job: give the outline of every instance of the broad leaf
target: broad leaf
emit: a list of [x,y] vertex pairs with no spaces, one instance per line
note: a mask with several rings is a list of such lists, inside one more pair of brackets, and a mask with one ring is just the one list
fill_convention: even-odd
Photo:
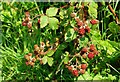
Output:
[[47,54],[47,56],[52,56],[54,54],[55,50],[50,50]]
[[99,40],[99,43],[102,47],[103,45],[104,50],[107,50],[107,53],[110,54],[111,54],[116,51],[114,47],[106,40],[106,41]]
[[42,59],[43,64],[46,64],[47,62],[47,56],[44,56]]
[[52,7],[50,7],[50,8],[46,10],[46,15],[51,16],[56,16],[57,12],[58,12],[58,8]]
[[97,18],[97,9],[93,7],[90,6],[88,10],[89,15],[93,18]]
[[95,80],[101,80],[102,78],[103,77],[99,74],[98,74],[92,79]]
[[65,32],[65,41],[68,42],[69,42],[75,39],[77,36],[73,28],[69,28],[67,32],[66,34]]
[[43,28],[48,24],[48,17],[46,16],[41,16],[40,21],[40,27]]
[[59,29],[58,28],[58,24],[59,22],[57,18],[53,17],[51,18],[49,18],[49,27],[53,30]]
[[52,66],[53,62],[53,58],[51,57],[47,57],[48,65],[51,66]]
[[110,24],[108,25],[110,29],[111,32],[115,34],[119,32],[120,30],[120,26],[119,26],[114,22],[110,22],[112,23],[108,23]]

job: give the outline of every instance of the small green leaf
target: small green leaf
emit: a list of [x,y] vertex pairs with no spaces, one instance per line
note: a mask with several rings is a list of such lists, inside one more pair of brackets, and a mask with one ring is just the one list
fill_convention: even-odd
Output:
[[111,54],[116,51],[114,47],[106,40],[107,41],[101,41],[100,39],[99,44],[105,48],[103,49],[108,51],[106,52],[109,54]]
[[47,54],[47,56],[52,56],[54,54],[55,50],[50,50]]
[[100,40],[101,38],[100,31],[98,30],[91,30],[91,34],[92,34],[91,38],[94,40]]
[[84,80],[92,80],[92,76],[86,71],[84,75],[83,73],[83,77],[86,79]]
[[108,25],[110,29],[111,32],[115,34],[119,32],[120,31],[120,27],[114,22],[110,22],[112,23],[108,23],[110,24]]
[[48,23],[48,17],[46,16],[41,16],[40,20],[40,24],[41,28],[44,28]]
[[67,12],[64,10],[60,9],[60,10],[59,14],[61,19],[64,19],[64,14]]
[[70,14],[74,11],[74,7],[72,6],[71,5],[68,9],[67,13],[70,18]]
[[93,7],[90,6],[88,10],[89,15],[93,18],[97,18],[97,9]]
[[69,58],[69,54],[70,53],[66,52],[64,60],[64,64],[68,64]]
[[59,22],[57,18],[53,17],[51,18],[49,18],[49,27],[53,30],[59,29],[58,28],[58,24]]
[[52,66],[53,62],[53,58],[51,57],[47,57],[48,65],[51,66]]
[[74,30],[73,28],[69,28],[67,32],[65,34],[65,41],[68,42],[72,41],[73,40],[77,37],[77,35]]
[[98,7],[97,3],[93,1],[94,2],[91,2],[89,6],[97,9]]
[[45,56],[42,58],[43,65],[44,64],[48,63],[47,62],[47,58],[49,57]]
[[92,79],[95,80],[102,80],[102,76],[98,74]]
[[52,7],[50,7],[50,8],[46,10],[46,15],[51,16],[56,16],[57,12],[58,12],[58,8]]

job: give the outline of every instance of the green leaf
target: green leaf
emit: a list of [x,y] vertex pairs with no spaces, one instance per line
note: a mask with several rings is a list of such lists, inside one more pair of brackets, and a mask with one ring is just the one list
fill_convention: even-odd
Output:
[[40,27],[43,28],[48,24],[48,17],[46,16],[41,16],[40,21]]
[[98,74],[92,79],[95,80],[101,80],[102,78],[102,76]]
[[97,18],[97,9],[90,6],[88,10],[89,15],[93,18]]
[[88,44],[89,40],[87,37],[83,37],[79,39],[79,46],[80,44],[79,48],[81,48]]
[[49,57],[45,56],[42,58],[43,65],[44,64],[48,63],[47,62],[47,58]]
[[69,58],[69,53],[67,52],[65,53],[64,64],[68,64]]
[[47,54],[47,56],[52,56],[54,54],[55,50],[50,50]]
[[61,19],[64,19],[64,14],[67,12],[64,10],[60,9],[60,10],[59,14]]
[[104,50],[107,50],[107,53],[110,54],[111,54],[116,51],[114,47],[106,40],[107,41],[98,40],[100,41],[98,41],[101,46],[103,46]]
[[53,30],[59,29],[58,28],[58,24],[59,22],[57,18],[53,17],[51,18],[49,18],[49,27]]
[[50,7],[50,8],[46,10],[46,15],[51,16],[56,16],[57,12],[58,12],[58,8],[52,7]]
[[86,79],[84,80],[92,80],[92,76],[86,71],[84,75],[83,73],[83,77]]
[[115,34],[116,34],[120,31],[120,27],[114,22],[110,22],[112,23],[108,23],[110,24],[108,25],[111,32]]
[[67,13],[70,18],[70,14],[74,11],[74,7],[72,6],[71,5],[68,9]]
[[67,32],[65,34],[65,41],[68,42],[72,41],[73,40],[77,37],[77,35],[74,30],[73,28],[69,28]]
[[98,30],[91,30],[91,34],[92,34],[91,38],[94,40],[100,40],[101,38],[100,31]]
[[98,7],[97,2],[96,4],[93,0],[93,2],[91,2],[89,6],[94,8],[97,9]]
[[53,58],[51,57],[47,57],[48,65],[51,66],[52,66],[53,62]]

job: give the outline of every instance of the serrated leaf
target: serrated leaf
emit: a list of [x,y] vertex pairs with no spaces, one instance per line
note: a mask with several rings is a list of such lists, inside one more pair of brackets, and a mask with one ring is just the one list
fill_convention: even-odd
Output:
[[51,57],[47,57],[48,65],[51,66],[52,66],[53,62],[53,58]]
[[42,58],[43,65],[44,64],[48,63],[47,62],[47,58],[49,57],[45,56]]
[[93,0],[93,2],[91,2],[89,6],[97,9],[98,7],[97,2],[96,4]]
[[59,29],[58,28],[58,24],[59,22],[57,18],[53,17],[51,18],[49,18],[49,27],[53,30]]
[[102,80],[102,76],[98,74],[92,79],[95,80]]
[[41,16],[40,19],[40,27],[43,28],[48,24],[48,17],[46,16]]
[[83,77],[86,79],[84,80],[92,80],[92,76],[86,71],[84,75],[83,73]]
[[77,37],[77,35],[74,30],[73,28],[69,28],[67,32],[65,34],[65,41],[68,42],[72,41],[73,40]]
[[50,50],[47,54],[47,56],[52,56],[54,54],[55,50]]
[[100,40],[101,38],[100,31],[98,30],[91,30],[91,34],[92,34],[91,38],[94,40]]
[[46,15],[51,16],[56,16],[57,12],[58,12],[58,8],[52,7],[50,7],[50,8],[46,10]]
[[106,52],[109,54],[111,54],[116,51],[114,47],[106,40],[107,41],[101,41],[100,39],[99,44],[105,48],[103,49],[108,51]]
[[97,18],[97,9],[93,7],[90,6],[88,10],[89,15],[93,18]]
[[108,23],[110,24],[108,25],[111,32],[115,34],[119,32],[120,31],[120,27],[114,22],[110,22],[112,23]]

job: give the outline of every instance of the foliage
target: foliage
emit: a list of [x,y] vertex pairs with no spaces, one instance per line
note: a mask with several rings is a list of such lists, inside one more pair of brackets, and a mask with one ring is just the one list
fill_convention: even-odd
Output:
[[[47,3],[39,2],[1,2],[0,4],[1,16],[0,16],[2,23],[1,27],[2,31],[1,38],[2,36],[2,41],[0,50],[2,61],[2,72],[2,80],[41,80],[119,80],[120,70],[120,55],[119,57],[120,51],[120,27],[119,23],[116,23],[116,19],[114,15],[108,7],[108,4],[104,2],[71,2],[67,3],[63,2],[45,2]],[[110,3],[114,11],[120,16],[119,2],[117,3]],[[29,54],[32,53],[32,55]]]

